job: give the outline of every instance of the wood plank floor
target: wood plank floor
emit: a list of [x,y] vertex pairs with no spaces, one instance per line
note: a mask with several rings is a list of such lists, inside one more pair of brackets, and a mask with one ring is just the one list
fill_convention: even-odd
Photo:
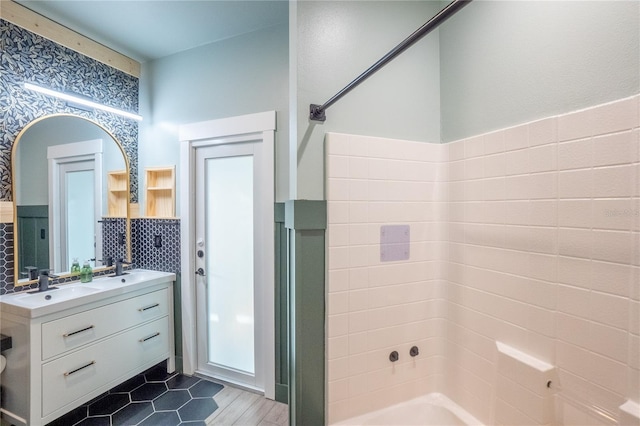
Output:
[[228,386],[224,386],[226,387],[213,397],[219,407],[206,421],[207,426],[220,425],[227,426],[231,425],[254,426],[288,426],[288,405],[267,399],[260,395]]

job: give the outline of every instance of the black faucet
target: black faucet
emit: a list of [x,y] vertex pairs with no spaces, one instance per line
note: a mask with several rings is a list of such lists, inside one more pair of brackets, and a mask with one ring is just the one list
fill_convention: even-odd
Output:
[[34,280],[38,279],[38,268],[34,266],[26,266],[25,268],[26,272],[21,272],[21,275],[28,276],[26,277],[30,280]]
[[123,265],[127,265],[131,264],[131,262],[125,261],[121,258],[121,259],[116,260],[115,267],[115,276],[120,276],[125,274],[123,271]]
[[38,280],[38,287],[37,292],[43,292],[51,290],[57,289],[57,287],[49,287],[49,280],[57,278],[59,277],[51,274],[49,270],[43,268],[40,273]]

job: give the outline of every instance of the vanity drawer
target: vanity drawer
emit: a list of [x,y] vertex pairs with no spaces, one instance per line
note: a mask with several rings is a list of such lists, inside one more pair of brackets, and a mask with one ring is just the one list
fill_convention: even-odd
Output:
[[168,289],[153,292],[62,318],[42,324],[42,361],[70,350],[142,323],[151,320],[167,315],[168,311]]
[[122,375],[128,374],[132,375],[137,373],[136,369],[142,367],[146,363],[160,358],[164,356],[169,357],[169,328],[168,317],[164,317],[114,336],[82,349],[42,365],[42,418],[58,409],[82,397],[119,378],[128,379]]

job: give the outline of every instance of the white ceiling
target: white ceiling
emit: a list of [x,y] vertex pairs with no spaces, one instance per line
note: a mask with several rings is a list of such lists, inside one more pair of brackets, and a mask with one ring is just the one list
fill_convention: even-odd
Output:
[[22,5],[87,37],[140,62],[146,62],[200,46],[282,23],[288,22],[288,2],[284,0],[232,0],[228,1],[216,0],[81,0],[14,0]]

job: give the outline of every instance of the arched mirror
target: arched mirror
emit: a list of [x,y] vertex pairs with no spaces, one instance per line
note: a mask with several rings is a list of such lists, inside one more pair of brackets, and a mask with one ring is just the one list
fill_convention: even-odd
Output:
[[87,260],[94,269],[106,268],[109,259],[130,258],[129,203],[129,167],[127,158],[119,142],[102,126],[88,119],[68,114],[58,114],[37,119],[27,125],[18,135],[12,149],[12,163],[14,211],[14,257],[16,286],[30,283],[29,274],[36,274],[39,269],[51,269],[55,275],[67,275],[75,259],[82,265]]

